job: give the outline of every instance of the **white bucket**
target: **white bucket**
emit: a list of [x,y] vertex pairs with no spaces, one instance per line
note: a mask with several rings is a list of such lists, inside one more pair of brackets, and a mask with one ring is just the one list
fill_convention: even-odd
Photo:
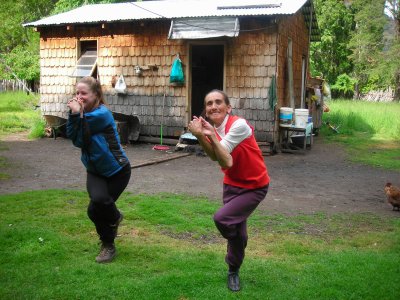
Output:
[[280,110],[280,123],[283,125],[290,125],[292,124],[293,112],[293,108],[289,107],[281,107]]
[[309,111],[308,109],[295,109],[295,126],[301,128],[306,128],[307,126],[308,121]]

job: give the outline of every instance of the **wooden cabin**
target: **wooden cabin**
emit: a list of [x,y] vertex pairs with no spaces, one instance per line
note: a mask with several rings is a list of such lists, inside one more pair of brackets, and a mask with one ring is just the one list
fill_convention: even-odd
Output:
[[[317,24],[312,0],[257,1],[253,0],[171,0],[89,5],[23,25],[33,27],[40,32],[40,81],[41,109],[43,114],[67,118],[67,100],[73,96],[76,82],[82,76],[90,75],[98,78],[102,84],[106,99],[112,111],[119,115],[136,116],[140,123],[140,135],[160,136],[160,122],[163,122],[163,136],[178,137],[184,132],[191,117],[202,113],[205,93],[215,88],[224,90],[229,96],[234,113],[247,119],[255,127],[256,140],[272,142],[277,140],[280,107],[285,106],[296,108],[305,107],[305,91],[309,60],[309,44],[319,38]],[[186,82],[180,85],[170,83],[170,73],[173,62],[178,56],[182,63]],[[127,88],[121,93],[117,92],[114,85],[122,75]]]

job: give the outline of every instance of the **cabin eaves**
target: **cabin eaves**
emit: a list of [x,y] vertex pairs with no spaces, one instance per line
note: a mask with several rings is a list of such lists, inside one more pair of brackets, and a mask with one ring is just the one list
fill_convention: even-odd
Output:
[[[156,1],[134,2],[107,4],[93,4],[80,7],[67,12],[51,16],[37,21],[24,24],[24,26],[39,27],[56,26],[80,24],[106,23],[117,22],[126,22],[138,20],[176,19],[187,18],[228,17],[262,16],[285,15],[292,15],[302,9],[306,22],[310,19],[310,14],[314,14],[314,8],[312,3],[307,0],[300,0],[296,1],[290,0],[263,0],[249,0],[245,1],[241,0],[169,0],[167,1]],[[318,28],[315,16],[312,20],[312,30],[311,41],[319,39]]]

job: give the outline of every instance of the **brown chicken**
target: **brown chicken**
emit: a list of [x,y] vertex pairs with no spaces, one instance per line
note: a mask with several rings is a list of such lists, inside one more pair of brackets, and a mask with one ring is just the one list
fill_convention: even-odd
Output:
[[400,188],[393,186],[389,181],[385,186],[384,190],[388,200],[388,204],[389,203],[393,206],[393,210],[395,210],[396,207],[400,212]]

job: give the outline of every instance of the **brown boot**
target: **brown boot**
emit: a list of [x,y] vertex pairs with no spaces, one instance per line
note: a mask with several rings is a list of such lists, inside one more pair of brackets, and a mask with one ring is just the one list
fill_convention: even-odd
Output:
[[228,287],[231,291],[236,292],[240,290],[240,282],[239,275],[238,271],[234,272],[229,271],[228,274]]
[[116,255],[116,249],[114,243],[106,243],[102,242],[102,243],[99,255],[96,258],[96,262],[101,263],[107,263],[112,261]]

